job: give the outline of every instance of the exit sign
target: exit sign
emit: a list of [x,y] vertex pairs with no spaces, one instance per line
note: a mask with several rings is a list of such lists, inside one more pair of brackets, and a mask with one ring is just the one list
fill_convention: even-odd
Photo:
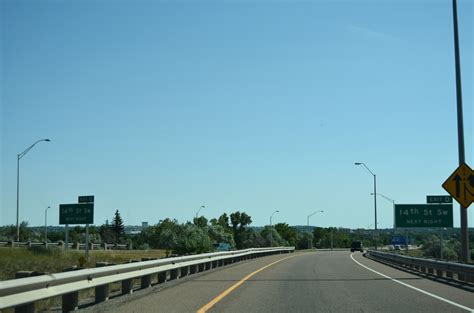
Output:
[[453,203],[453,199],[451,196],[447,195],[427,195],[427,202],[428,204],[443,203]]
[[94,201],[94,196],[92,195],[88,196],[79,196],[78,199],[78,203],[93,203]]

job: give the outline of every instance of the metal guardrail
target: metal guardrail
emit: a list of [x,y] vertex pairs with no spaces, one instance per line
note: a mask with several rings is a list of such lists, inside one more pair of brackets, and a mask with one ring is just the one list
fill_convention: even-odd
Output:
[[[43,248],[54,247],[65,248],[66,244],[63,242],[32,242],[30,241],[26,242],[4,241],[0,241],[0,247],[45,247]],[[112,250],[127,249],[131,249],[131,246],[127,244],[122,244],[112,243],[114,244],[106,243],[102,243],[98,244],[90,243],[90,250],[97,250],[101,249],[106,250],[114,249]],[[68,248],[78,250],[85,250],[85,243],[69,243]]]
[[107,301],[109,294],[109,284],[121,282],[121,294],[128,294],[133,292],[133,279],[141,279],[141,288],[146,288],[152,285],[152,275],[156,275],[156,283],[164,282],[240,261],[273,254],[288,253],[294,252],[294,247],[277,247],[273,248],[263,248],[211,253],[146,261],[71,271],[10,280],[0,282],[0,310],[7,308],[15,307],[16,312],[35,312],[34,302],[41,300],[62,295],[62,309],[64,313],[77,309],[79,302],[79,291],[95,287],[95,303]]
[[474,283],[474,265],[436,260],[432,259],[426,259],[413,257],[390,253],[369,250],[365,253],[376,260],[404,267],[419,271],[420,272],[430,274],[465,283]]

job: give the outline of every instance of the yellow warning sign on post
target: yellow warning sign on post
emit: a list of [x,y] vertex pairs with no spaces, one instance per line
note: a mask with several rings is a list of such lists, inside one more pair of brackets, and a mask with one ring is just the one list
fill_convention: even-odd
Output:
[[442,186],[449,194],[455,198],[458,203],[464,208],[467,209],[472,202],[474,202],[474,172],[467,164],[463,163],[457,168],[443,184]]

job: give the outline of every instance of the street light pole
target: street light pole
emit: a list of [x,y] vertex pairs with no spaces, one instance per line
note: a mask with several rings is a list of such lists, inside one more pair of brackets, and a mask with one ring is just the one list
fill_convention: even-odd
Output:
[[49,205],[45,210],[45,242],[47,242],[47,214],[48,210],[50,207]]
[[203,204],[198,210],[196,213],[196,221],[198,219],[198,215],[201,209],[205,208],[205,207]]
[[280,211],[276,210],[271,214],[270,219],[270,247],[272,247],[273,236],[272,231],[272,218],[276,213],[280,213],[278,212]]
[[[376,195],[380,196],[391,202],[392,202],[393,212],[393,224],[394,232],[396,227],[395,222],[395,201],[392,199],[382,194],[378,193]],[[371,193],[371,195],[374,195],[374,193]]]
[[27,148],[21,153],[17,155],[17,187],[16,216],[16,241],[19,242],[20,225],[19,222],[19,177],[20,159],[24,157],[36,144],[43,141],[48,142],[51,140],[49,139],[41,139],[39,140],[38,140]]
[[[311,214],[307,216],[307,228],[309,231],[309,218],[314,215],[318,213],[323,213],[324,211],[322,210],[318,210],[320,211],[316,211]],[[311,245],[312,247],[312,239],[308,239],[308,248],[309,250]]]
[[[362,162],[356,162],[355,165],[362,165],[373,175],[374,181],[374,208],[375,224],[374,222],[375,235],[376,237],[377,227],[377,210],[376,185],[376,174],[375,174]],[[377,250],[377,242],[375,238],[375,250]]]

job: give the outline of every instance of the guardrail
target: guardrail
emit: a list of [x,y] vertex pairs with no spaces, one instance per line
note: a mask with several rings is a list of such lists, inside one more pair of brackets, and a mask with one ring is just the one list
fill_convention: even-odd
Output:
[[[91,268],[51,274],[46,274],[30,277],[4,281],[0,282],[0,310],[7,308],[15,307],[15,312],[34,312],[36,301],[58,296],[62,296],[62,312],[68,312],[77,309],[79,305],[79,291],[91,288],[95,288],[95,304],[108,300],[109,294],[109,285],[113,283],[121,283],[121,294],[134,293],[133,279],[140,279],[140,289],[151,287],[153,281],[157,284],[176,279],[207,270],[245,260],[273,254],[288,253],[294,252],[294,247],[277,247],[273,248],[263,248],[211,253],[154,260],[146,260],[117,265],[109,265],[105,263],[96,264],[101,268]],[[26,272],[33,276],[39,274],[32,272]]]
[[[64,249],[66,245],[64,242],[30,242],[32,241],[24,242],[7,241],[5,242],[0,242],[0,247],[30,247],[28,248],[35,247],[42,247],[46,248],[53,247],[58,247]],[[130,244],[104,243],[90,243],[89,246],[90,250],[107,250],[114,249],[112,250],[126,249],[128,250],[132,248]],[[85,250],[85,243],[69,243],[69,249],[81,250]]]
[[432,275],[458,281],[464,283],[474,283],[474,265],[443,261],[431,259],[426,259],[413,257],[390,253],[368,250],[366,254],[378,261],[387,263],[407,268]]

